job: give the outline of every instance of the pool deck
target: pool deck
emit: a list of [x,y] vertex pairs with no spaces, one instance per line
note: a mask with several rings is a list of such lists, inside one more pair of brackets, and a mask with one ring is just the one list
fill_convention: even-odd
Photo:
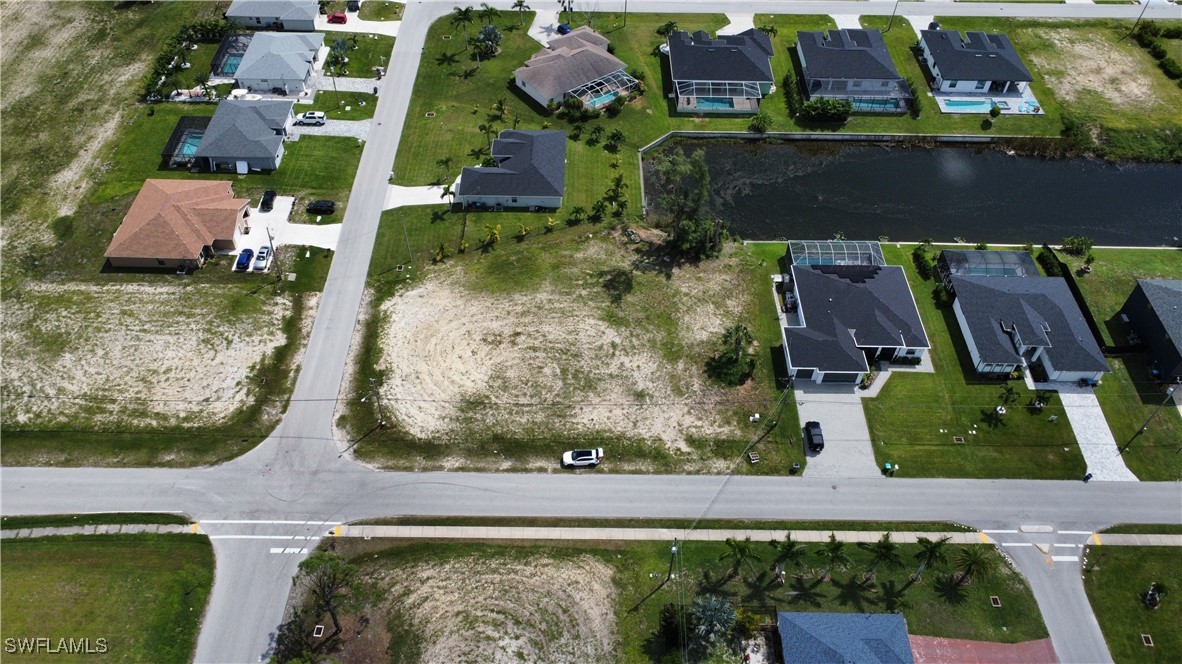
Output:
[[[945,93],[935,92],[931,93],[942,113],[959,114],[977,114],[988,115],[989,108],[983,109],[948,106],[947,101],[985,101],[1006,102],[1002,106],[1001,115],[1041,115],[1045,114],[1040,103],[1028,88],[1020,95],[980,95]],[[1030,104],[1034,105],[1037,110],[1022,110]]]

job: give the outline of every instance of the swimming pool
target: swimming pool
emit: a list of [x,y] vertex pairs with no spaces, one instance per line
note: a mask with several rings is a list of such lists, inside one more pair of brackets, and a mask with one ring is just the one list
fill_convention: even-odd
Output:
[[994,105],[993,99],[971,100],[961,100],[953,99],[944,101],[944,104],[946,108],[964,112],[977,112],[988,113]]
[[726,97],[698,97],[696,104],[696,108],[701,110],[718,109],[733,109],[735,106],[733,99]]
[[203,133],[189,133],[184,136],[177,152],[177,157],[191,157],[195,154],[203,136]]
[[240,64],[244,54],[234,53],[226,56],[226,57],[221,69],[221,75],[227,76],[231,76],[235,74]]
[[589,100],[587,105],[593,108],[597,108],[610,102],[618,96],[618,92],[612,91],[613,92],[604,93],[594,97]]

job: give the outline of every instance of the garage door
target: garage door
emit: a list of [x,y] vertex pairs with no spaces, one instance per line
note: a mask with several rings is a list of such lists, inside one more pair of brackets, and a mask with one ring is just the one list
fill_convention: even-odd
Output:
[[821,382],[826,383],[854,383],[858,382],[860,374],[856,373],[826,372],[822,375]]

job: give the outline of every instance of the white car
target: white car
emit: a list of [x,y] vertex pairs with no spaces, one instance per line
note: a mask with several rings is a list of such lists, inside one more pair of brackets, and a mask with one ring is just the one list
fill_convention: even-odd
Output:
[[270,246],[265,246],[260,247],[255,258],[253,270],[257,271],[264,271],[267,269],[270,256]]
[[565,452],[562,457],[562,466],[566,468],[591,467],[597,467],[603,458],[603,448],[591,449],[573,450]]
[[295,125],[306,125],[321,126],[326,123],[326,116],[324,112],[314,111],[311,111],[298,114],[295,119]]

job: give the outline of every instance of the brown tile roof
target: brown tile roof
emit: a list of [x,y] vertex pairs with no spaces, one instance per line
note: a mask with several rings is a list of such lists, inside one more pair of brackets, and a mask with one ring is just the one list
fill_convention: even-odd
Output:
[[233,239],[240,211],[249,204],[248,199],[235,199],[230,181],[194,181],[159,179],[147,179],[130,207],[105,254],[109,258],[131,258],[198,259],[204,247],[219,239]]

